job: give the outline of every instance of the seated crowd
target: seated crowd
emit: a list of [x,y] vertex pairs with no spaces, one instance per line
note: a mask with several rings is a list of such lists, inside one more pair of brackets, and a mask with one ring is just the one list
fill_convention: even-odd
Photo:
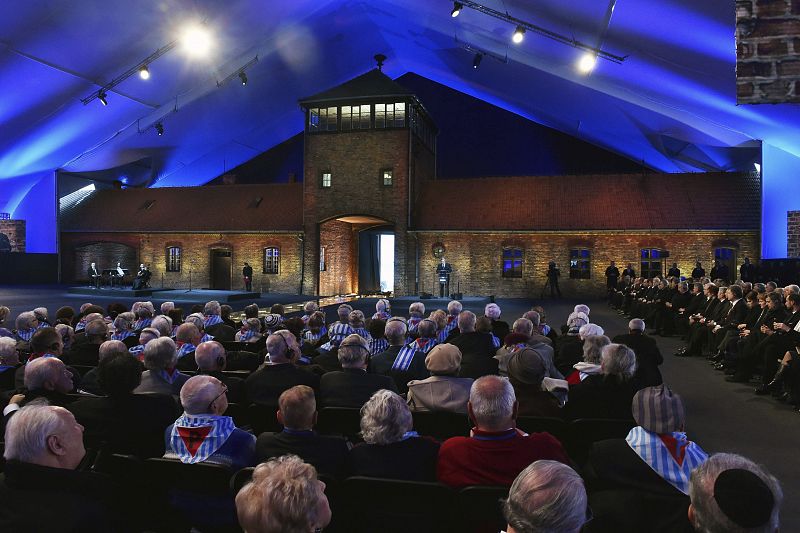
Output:
[[[507,496],[501,508],[508,532],[647,531],[777,531],[782,492],[777,479],[745,457],[728,454],[710,456],[686,435],[683,402],[661,379],[659,345],[646,334],[645,322],[653,322],[661,335],[685,334],[689,356],[706,351],[738,381],[760,369],[766,393],[784,386],[790,395],[800,380],[800,369],[794,363],[800,342],[800,289],[731,285],[722,291],[710,281],[689,286],[673,280],[637,280],[622,282],[611,303],[632,317],[626,334],[609,339],[586,305],[575,306],[560,334],[547,324],[544,309],[537,307],[508,324],[496,303],[488,304],[479,318],[456,301],[427,315],[422,301],[411,304],[408,317],[392,316],[389,300],[379,300],[372,318],[344,303],[337,308],[338,321],[328,324],[315,301],[305,304],[303,317],[287,318],[279,305],[264,316],[255,304],[246,307],[241,322],[231,319],[231,309],[213,300],[186,315],[168,301],[157,311],[151,302],[136,302],[130,310],[118,304],[59,309],[52,323],[45,308],[19,314],[14,328],[2,327],[11,311],[0,306],[0,387],[3,392],[4,462],[0,485],[0,529],[5,531],[148,530],[123,500],[125,480],[98,466],[107,454],[166,459],[175,463],[216,465],[233,475],[253,466],[252,477],[235,495],[236,520],[246,532],[319,531],[337,521],[337,506],[329,504],[327,483],[345,483],[354,476],[420,483],[438,483],[455,491],[474,486],[501,487]],[[438,438],[414,430],[426,415],[464,421],[463,429]],[[578,444],[588,423],[615,428],[615,438],[598,438],[583,450]],[[339,416],[339,428],[320,423],[325,416]],[[206,500],[192,503],[209,511]]]

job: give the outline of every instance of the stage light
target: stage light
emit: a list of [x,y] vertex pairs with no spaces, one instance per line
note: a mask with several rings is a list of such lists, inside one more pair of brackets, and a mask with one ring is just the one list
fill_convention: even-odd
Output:
[[451,17],[455,18],[456,17],[460,14],[463,8],[463,4],[459,2],[454,2],[454,6],[451,12]]
[[246,73],[243,71],[239,73],[239,77],[243,86],[247,84],[248,80]]
[[579,61],[578,66],[579,71],[585,74],[590,73],[594,68],[596,64],[597,58],[594,54],[586,53],[581,58]]
[[479,53],[476,53],[474,57],[472,67],[473,65],[473,69],[477,69],[480,64],[482,60],[483,54]]
[[107,93],[103,90],[101,89],[98,93],[97,97],[102,104],[102,105],[106,106],[108,105],[106,97],[107,97]]
[[184,50],[190,55],[198,57],[207,55],[211,46],[211,37],[206,27],[202,25],[198,25],[187,28],[183,34],[181,40]]
[[149,69],[147,65],[143,65],[139,70],[139,74],[141,79],[146,80],[150,78],[150,76]]
[[157,122],[153,125],[158,135],[161,136],[163,135],[164,131],[163,123],[161,122]]
[[525,30],[522,26],[517,26],[517,27],[512,37],[512,41],[517,44],[521,43],[522,42],[524,38]]

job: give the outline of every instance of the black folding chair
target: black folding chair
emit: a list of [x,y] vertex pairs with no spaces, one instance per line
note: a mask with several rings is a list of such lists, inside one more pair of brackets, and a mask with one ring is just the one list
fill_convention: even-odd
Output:
[[414,411],[412,413],[414,430],[421,435],[430,436],[442,441],[454,436],[468,436],[472,425],[466,414],[440,411]]
[[247,419],[247,424],[252,430],[255,435],[265,432],[280,432],[284,428],[277,422],[276,413],[278,409],[278,405],[272,405],[252,404],[246,407]]
[[457,514],[463,522],[459,531],[467,533],[495,533],[504,529],[506,525],[502,510],[502,500],[508,497],[509,488],[496,486],[470,486],[462,489],[457,495]]
[[570,432],[568,452],[570,456],[581,467],[585,462],[592,444],[599,441],[608,439],[625,438],[629,432],[636,424],[633,419],[626,420],[610,419],[578,419],[571,422],[569,428]]
[[354,439],[359,439],[360,427],[360,408],[336,407],[326,407],[319,411],[316,429],[322,434],[339,435]]
[[569,426],[564,420],[557,418],[545,417],[521,416],[516,419],[516,426],[527,433],[545,432],[549,433],[558,439],[566,449],[570,435],[569,430]]

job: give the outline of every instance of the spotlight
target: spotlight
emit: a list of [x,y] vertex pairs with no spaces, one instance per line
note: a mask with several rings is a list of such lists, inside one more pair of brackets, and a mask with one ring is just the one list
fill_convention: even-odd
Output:
[[101,89],[98,93],[98,98],[102,105],[107,106],[108,104],[106,97],[107,99],[107,93],[103,90]]
[[473,69],[477,69],[480,64],[482,60],[483,55],[479,52],[475,54],[472,65]]
[[521,43],[522,42],[524,38],[525,30],[522,26],[517,26],[517,27],[512,37],[512,41],[517,44]]
[[185,30],[181,39],[184,50],[190,55],[198,57],[206,55],[210,49],[211,43],[210,34],[204,25],[200,25],[191,27]]
[[463,8],[463,4],[459,2],[454,2],[454,6],[451,12],[451,17],[455,18],[456,17],[460,14]]
[[147,65],[143,65],[139,70],[139,74],[141,79],[146,80],[150,78],[150,75],[149,70]]
[[578,66],[579,71],[585,74],[590,73],[594,68],[596,64],[597,58],[594,54],[586,53],[581,58],[579,61]]
[[243,86],[247,84],[248,80],[246,73],[243,71],[239,73],[239,77]]
[[161,136],[163,135],[164,131],[163,123],[161,122],[157,122],[153,125],[158,135]]

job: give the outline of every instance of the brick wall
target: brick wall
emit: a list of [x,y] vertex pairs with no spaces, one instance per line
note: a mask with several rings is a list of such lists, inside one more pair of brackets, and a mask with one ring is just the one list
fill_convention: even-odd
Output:
[[26,249],[26,220],[0,220],[0,232],[8,237],[11,247],[11,252],[17,252],[24,253]]
[[326,270],[319,272],[319,294],[324,296],[350,293],[357,290],[357,237],[355,225],[335,220],[330,220],[320,225],[320,245],[326,248]]
[[737,28],[737,103],[763,103],[800,102],[800,36],[800,3],[796,0],[736,0]]
[[787,211],[787,257],[791,257],[793,258],[800,257],[800,211]]
[[[72,256],[74,279],[89,281],[87,271],[91,263],[95,261],[98,272],[107,269],[115,268],[117,261],[134,276],[138,269],[138,248],[128,244],[113,242],[99,242],[75,246]],[[133,277],[128,277],[125,281],[130,281]]]
[[[297,234],[275,233],[251,234],[180,234],[98,234],[61,233],[62,264],[62,279],[67,282],[85,280],[86,270],[92,257],[102,270],[116,265],[121,250],[128,249],[135,251],[135,256],[131,252],[132,264],[123,266],[135,272],[140,262],[147,264],[153,273],[151,285],[155,287],[188,288],[190,272],[193,287],[210,287],[210,264],[212,248],[230,248],[232,255],[231,289],[243,290],[241,269],[245,260],[254,268],[253,287],[254,291],[298,293],[301,277],[301,242]],[[279,274],[263,274],[263,248],[277,246],[280,251]],[[166,272],[166,246],[179,246],[182,250],[182,267],[180,272]]]
[[[592,233],[578,234],[556,233],[432,233],[421,232],[417,234],[420,248],[420,290],[430,292],[439,291],[434,274],[437,262],[431,251],[433,243],[440,241],[446,246],[445,258],[454,268],[454,283],[460,282],[460,291],[466,294],[493,294],[503,297],[531,297],[539,295],[545,281],[549,261],[555,261],[561,270],[560,287],[565,296],[593,294],[605,291],[605,270],[613,259],[621,270],[630,262],[640,274],[640,248],[662,248],[670,251],[671,257],[665,261],[670,265],[676,261],[683,275],[688,276],[697,260],[701,261],[708,272],[713,264],[714,247],[732,247],[737,250],[737,265],[747,256],[753,261],[758,261],[760,245],[757,231],[740,233],[695,231],[680,233]],[[588,247],[592,252],[591,279],[569,279],[569,251],[571,247]],[[506,278],[502,277],[501,258],[503,246],[519,246],[525,251],[522,278]]]

